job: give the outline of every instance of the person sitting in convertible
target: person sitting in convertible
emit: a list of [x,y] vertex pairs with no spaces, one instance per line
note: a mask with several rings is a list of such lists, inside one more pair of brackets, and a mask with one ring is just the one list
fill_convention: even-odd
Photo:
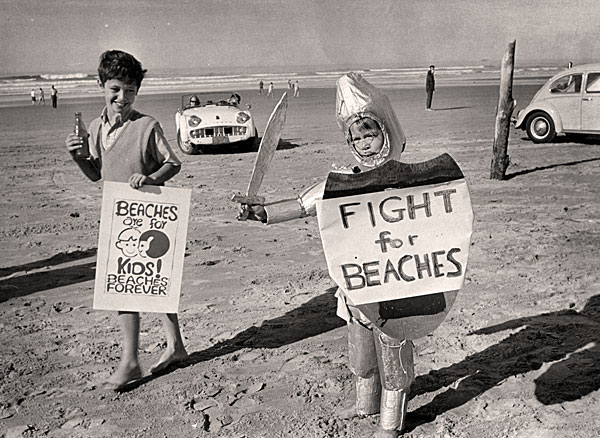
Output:
[[241,97],[239,94],[235,93],[233,93],[227,101],[230,105],[237,106],[241,103]]

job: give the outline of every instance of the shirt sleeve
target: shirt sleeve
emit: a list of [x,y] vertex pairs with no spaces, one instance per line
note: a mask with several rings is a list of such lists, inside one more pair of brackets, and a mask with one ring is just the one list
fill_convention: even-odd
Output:
[[169,163],[175,166],[181,166],[181,162],[175,154],[164,135],[163,131],[159,123],[156,123],[152,133],[150,136],[149,143],[150,149],[154,159],[160,164]]

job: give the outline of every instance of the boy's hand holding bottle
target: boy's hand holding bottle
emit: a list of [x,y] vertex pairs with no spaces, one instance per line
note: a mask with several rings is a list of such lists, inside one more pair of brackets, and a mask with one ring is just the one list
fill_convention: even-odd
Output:
[[90,156],[88,139],[89,135],[81,117],[81,113],[77,112],[75,114],[75,123],[74,132],[68,135],[65,143],[68,150],[75,160],[84,159],[88,159]]

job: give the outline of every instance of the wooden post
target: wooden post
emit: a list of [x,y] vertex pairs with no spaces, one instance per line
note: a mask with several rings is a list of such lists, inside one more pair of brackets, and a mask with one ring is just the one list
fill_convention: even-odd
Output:
[[507,153],[510,128],[511,116],[517,101],[513,99],[512,94],[514,63],[514,57],[516,40],[513,40],[508,46],[502,60],[500,84],[499,97],[499,101],[496,114],[495,133],[493,148],[493,156],[491,166],[491,173],[490,178],[501,180],[505,178],[505,173],[509,163],[509,157]]

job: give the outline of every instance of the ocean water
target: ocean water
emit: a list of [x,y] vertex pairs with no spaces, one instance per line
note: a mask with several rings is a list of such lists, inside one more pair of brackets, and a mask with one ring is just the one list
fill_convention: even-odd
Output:
[[[245,72],[239,68],[237,72],[195,74],[190,72],[182,73],[147,74],[139,94],[149,94],[170,93],[179,91],[184,92],[233,91],[239,90],[258,89],[258,83],[262,79],[266,90],[270,81],[276,89],[288,88],[288,80],[298,81],[300,88],[316,88],[333,87],[337,78],[350,70],[342,68],[324,69],[294,69],[277,68],[263,71]],[[0,102],[29,100],[31,89],[44,89],[46,100],[50,101],[50,88],[53,84],[59,93],[59,98],[94,96],[98,95],[97,75],[88,73],[70,73],[64,74],[19,75],[0,77]],[[400,68],[374,68],[354,69],[375,85],[389,87],[418,86],[423,85],[427,66]],[[436,80],[440,83],[488,83],[499,79],[501,70],[496,66],[475,65],[465,66],[436,67]],[[514,68],[514,80],[543,80],[563,70],[564,66],[534,66]]]

